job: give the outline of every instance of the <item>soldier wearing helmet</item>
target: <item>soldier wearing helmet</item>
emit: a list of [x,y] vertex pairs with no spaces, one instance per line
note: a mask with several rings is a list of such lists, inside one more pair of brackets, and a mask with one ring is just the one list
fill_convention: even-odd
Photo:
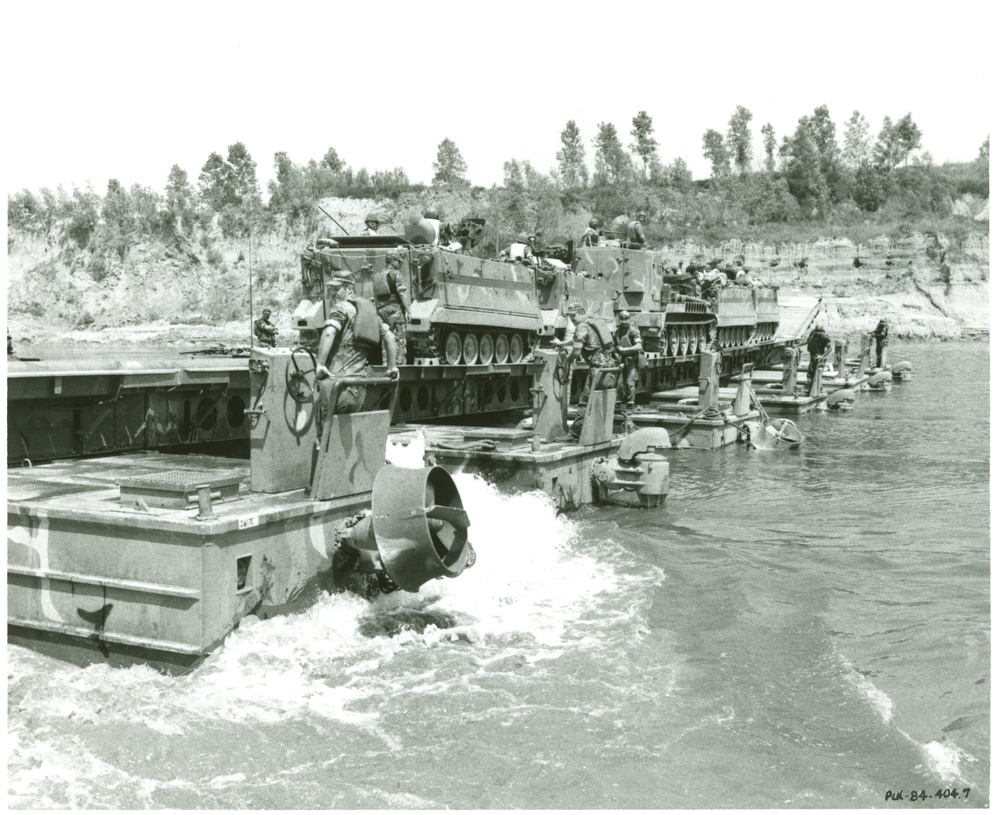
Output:
[[599,242],[599,234],[598,229],[600,225],[600,221],[596,218],[591,218],[589,222],[588,227],[583,234],[580,242],[582,246],[597,246]]
[[627,228],[626,241],[630,248],[641,248],[646,244],[643,226],[647,217],[645,211],[638,211],[636,219],[629,222]]
[[[553,346],[569,349],[564,365],[568,377],[575,361],[579,358],[589,366],[587,378],[579,393],[577,418],[569,429],[569,436],[575,439],[579,438],[586,406],[593,392],[598,386],[597,369],[615,367],[614,352],[614,340],[612,332],[601,322],[588,318],[584,305],[575,301],[566,307],[566,314],[571,322],[571,327],[567,327],[565,340],[553,340]],[[601,382],[601,390],[610,386],[605,382]]]
[[370,213],[365,216],[365,224],[366,228],[362,235],[369,236],[377,235],[380,224],[380,219],[375,213]]
[[349,270],[342,270],[332,275],[325,287],[327,318],[320,337],[317,355],[316,378],[317,429],[321,438],[326,417],[334,413],[352,413],[363,409],[367,388],[360,386],[349,386],[342,389],[337,396],[336,403],[332,403],[336,378],[362,375],[367,368],[369,355],[373,348],[381,344],[388,376],[398,378],[395,340],[389,328],[378,316],[375,306],[367,299],[355,295],[355,274]]
[[617,324],[615,334],[616,349],[622,361],[623,367],[620,385],[620,397],[627,409],[634,407],[636,387],[640,376],[639,372],[640,368],[645,366],[645,358],[643,354],[643,345],[640,330],[631,322],[631,316],[628,310],[624,308],[616,308]]

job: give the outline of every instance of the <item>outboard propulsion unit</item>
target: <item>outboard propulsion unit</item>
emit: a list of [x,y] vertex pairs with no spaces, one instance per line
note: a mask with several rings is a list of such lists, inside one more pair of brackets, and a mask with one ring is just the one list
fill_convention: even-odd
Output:
[[400,589],[416,593],[428,580],[443,577],[455,578],[475,563],[476,555],[467,535],[470,521],[452,477],[441,467],[413,469],[387,465],[377,473],[372,491],[372,511],[356,517],[335,533],[337,547],[332,556],[334,578],[338,587],[352,590],[370,597],[380,592],[387,593]]
[[615,460],[599,458],[592,465],[593,480],[601,502],[648,508],[663,506],[668,491],[669,463],[661,451],[671,447],[670,434],[665,428],[650,427],[636,430],[622,440]]
[[399,381],[379,376],[342,377],[334,381],[333,404],[340,385],[364,386],[367,400],[375,405],[388,401],[390,407],[328,416],[321,437],[315,440],[315,358],[303,348],[290,349],[253,349],[251,361],[252,386],[257,398],[252,409],[251,491],[274,494],[303,489],[319,507],[348,503],[370,494],[371,510],[344,516],[347,520],[327,533],[326,553],[337,585],[367,596],[402,589],[415,592],[426,582],[437,577],[456,577],[475,562],[475,552],[467,537],[470,521],[457,488],[448,472],[439,467],[405,468],[385,463],[385,456],[393,394]]

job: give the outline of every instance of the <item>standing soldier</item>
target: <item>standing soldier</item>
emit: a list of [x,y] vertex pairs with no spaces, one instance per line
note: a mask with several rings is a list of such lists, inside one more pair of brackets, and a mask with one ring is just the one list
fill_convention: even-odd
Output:
[[260,317],[253,323],[253,331],[255,336],[262,346],[276,347],[276,336],[277,330],[275,326],[271,323],[269,319],[272,312],[269,308],[264,308]]
[[586,247],[597,246],[599,242],[599,232],[597,231],[600,223],[597,218],[591,218],[589,222],[588,227],[581,237],[581,245]]
[[807,379],[807,391],[811,391],[813,381],[819,373],[820,365],[832,346],[832,341],[827,335],[822,327],[818,326],[809,335],[806,346],[810,356]]
[[629,311],[623,309],[618,311],[618,321],[615,336],[615,343],[617,350],[623,361],[623,370],[621,379],[620,396],[627,409],[634,408],[635,392],[639,377],[639,368],[645,360],[640,330],[631,322]]
[[646,219],[646,213],[640,210],[637,215],[636,219],[628,223],[626,241],[630,248],[640,248],[645,245],[644,226]]
[[392,378],[397,377],[395,340],[387,325],[380,320],[374,305],[368,300],[354,294],[355,276],[350,270],[335,273],[326,285],[327,317],[320,338],[317,356],[316,379],[317,428],[321,439],[326,417],[334,413],[347,414],[361,410],[365,402],[366,387],[355,385],[345,387],[339,393],[335,404],[331,404],[336,379],[363,374],[367,368],[369,352],[381,342],[388,374]]
[[887,347],[889,336],[889,329],[887,321],[884,318],[880,320],[873,333],[876,342],[875,367],[886,367],[883,358],[883,350]]
[[365,230],[361,235],[368,236],[372,236],[377,235],[380,225],[380,220],[375,214],[369,213],[365,218]]
[[399,362],[406,362],[406,327],[408,323],[410,302],[405,283],[401,272],[403,260],[399,253],[391,252],[386,254],[386,266],[383,272],[375,273],[373,280],[375,302],[380,319],[391,329],[396,341],[396,357]]
[[612,333],[601,323],[587,318],[582,304],[576,303],[566,308],[573,325],[572,335],[562,340],[555,340],[553,344],[559,347],[571,347],[565,366],[568,383],[574,361],[580,357],[590,368],[584,385],[580,391],[578,402],[578,416],[570,428],[570,437],[579,438],[586,406],[598,380],[596,369],[615,367],[615,361],[612,355],[614,346]]

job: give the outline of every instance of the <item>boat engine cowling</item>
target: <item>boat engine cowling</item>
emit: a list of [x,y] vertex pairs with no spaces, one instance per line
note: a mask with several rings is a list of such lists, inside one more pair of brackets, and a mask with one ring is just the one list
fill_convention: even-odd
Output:
[[852,388],[847,387],[830,392],[827,396],[827,407],[841,410],[848,410],[853,409],[855,398],[855,394]]
[[888,390],[891,386],[892,374],[886,370],[882,370],[869,377],[867,381],[862,385],[862,390]]
[[455,578],[475,563],[475,552],[468,538],[469,518],[463,507],[461,497],[450,475],[441,466],[416,469],[385,465],[376,474],[372,488],[372,511],[352,520],[336,533],[336,540],[342,555],[334,558],[335,579],[346,577],[337,571],[348,571],[375,576],[382,592],[400,589],[415,592],[429,580],[440,577]]
[[601,502],[649,508],[663,506],[668,491],[669,473],[669,463],[661,451],[671,447],[669,432],[662,428],[649,427],[636,430],[621,441],[616,460],[599,458],[591,465],[594,484]]
[[902,361],[893,365],[890,370],[894,379],[905,381],[909,381],[912,377],[912,364],[908,361]]

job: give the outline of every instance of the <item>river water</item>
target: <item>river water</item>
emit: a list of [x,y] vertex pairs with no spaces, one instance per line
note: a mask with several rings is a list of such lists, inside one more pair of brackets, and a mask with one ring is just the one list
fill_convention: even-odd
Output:
[[859,393],[853,413],[816,412],[796,419],[807,438],[799,451],[673,451],[668,506],[654,512],[598,507],[558,516],[539,495],[504,496],[471,475],[455,477],[470,515],[478,563],[458,580],[433,582],[418,595],[396,593],[374,602],[322,592],[304,611],[242,628],[199,668],[184,677],[166,677],[147,669],[76,668],[14,646],[8,649],[8,805],[13,808],[345,809],[530,808],[738,808],[985,807],[989,801],[989,349],[985,343],[894,345],[894,358],[912,361],[915,377],[885,393]]

